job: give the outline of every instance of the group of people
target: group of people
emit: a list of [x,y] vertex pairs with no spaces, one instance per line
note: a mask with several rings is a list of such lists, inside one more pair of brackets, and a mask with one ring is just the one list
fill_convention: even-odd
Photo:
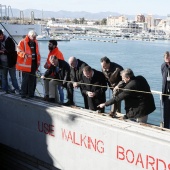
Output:
[[[51,102],[56,102],[68,106],[75,105],[74,100],[74,89],[79,87],[84,101],[84,108],[103,113],[105,106],[112,105],[109,115],[112,117],[116,117],[116,111],[120,112],[121,105],[121,101],[124,100],[126,113],[123,119],[134,119],[139,122],[147,123],[148,114],[152,113],[155,109],[154,99],[147,81],[143,76],[135,76],[131,69],[123,69],[123,67],[116,63],[110,61],[109,57],[104,57],[100,59],[101,67],[101,72],[92,68],[85,62],[73,56],[69,58],[68,62],[66,62],[62,53],[58,48],[56,40],[49,40],[48,46],[49,50],[49,53],[46,61],[44,67],[46,69],[45,73],[41,77],[44,81],[44,87],[45,91],[44,100]],[[36,87],[36,71],[39,67],[41,58],[38,43],[36,39],[36,32],[32,30],[20,41],[17,47],[17,59],[12,64],[12,56],[15,52],[15,45],[12,39],[4,35],[0,29],[0,40],[1,44],[0,57],[1,65],[3,68],[3,81],[2,86],[3,90],[8,91],[7,73],[9,72],[15,90],[19,90],[22,98],[33,98]],[[170,94],[170,55],[168,51],[164,57],[165,62],[162,66],[163,82],[163,94]],[[170,128],[170,97],[167,95],[163,96],[164,110],[164,127]],[[15,66],[17,70],[22,71],[22,76],[21,91],[19,88],[16,78]],[[112,90],[112,98],[106,102],[106,91],[108,87]],[[63,88],[66,88],[68,101],[64,104],[64,95]]]

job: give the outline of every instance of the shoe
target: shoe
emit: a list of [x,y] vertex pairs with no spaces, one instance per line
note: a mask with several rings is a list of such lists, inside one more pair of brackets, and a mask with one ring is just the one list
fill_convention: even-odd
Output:
[[48,101],[49,99],[49,95],[46,95],[43,99],[44,101]]
[[118,117],[115,115],[118,115],[114,112],[110,112],[108,113],[110,117],[114,118]]
[[13,92],[15,92],[15,94],[19,95],[20,94],[20,90],[17,89]]
[[27,98],[27,99],[31,99],[35,97],[32,95],[29,95]]
[[26,98],[26,96],[25,95],[21,95],[21,98]]
[[75,103],[70,101],[65,102],[67,103],[63,103],[64,106],[68,106],[75,105]]
[[55,103],[55,98],[50,98],[49,97],[48,102]]
[[124,114],[123,119],[128,119],[127,115],[125,115]]

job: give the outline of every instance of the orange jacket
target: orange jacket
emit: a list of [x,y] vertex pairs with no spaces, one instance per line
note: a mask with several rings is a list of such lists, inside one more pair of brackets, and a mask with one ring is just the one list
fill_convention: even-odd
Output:
[[46,64],[48,68],[49,68],[51,64],[49,60],[49,59],[51,55],[55,55],[58,59],[63,60],[64,60],[64,57],[62,53],[58,48],[57,46],[56,48],[55,48],[51,51],[49,52],[47,60],[45,66]]
[[[18,54],[17,58],[16,69],[22,71],[27,72],[31,72],[32,58],[32,53],[30,48],[28,44],[29,40],[28,36],[27,36],[19,42],[17,49],[17,54]],[[37,63],[37,66],[41,65],[40,64],[40,58],[41,58],[40,56],[38,44],[37,40],[35,40],[36,46]],[[25,55],[27,55],[27,58],[25,58]]]

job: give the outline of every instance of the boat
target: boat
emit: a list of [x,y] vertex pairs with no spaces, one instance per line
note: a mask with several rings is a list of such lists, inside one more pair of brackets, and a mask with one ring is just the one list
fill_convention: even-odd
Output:
[[[8,20],[0,19],[0,29],[3,30],[4,34],[8,35],[10,33],[11,36],[16,37],[21,37],[25,35],[27,35],[30,30],[34,30],[37,34],[40,34],[41,32],[41,26],[40,24],[36,24],[32,22],[23,22],[24,20],[24,18],[20,18],[21,21],[22,19],[22,23],[11,22],[13,21],[11,19],[10,21]],[[4,5],[0,4],[0,15],[5,17],[2,17],[4,18],[8,18],[9,16],[7,16],[7,12],[8,10],[8,15],[9,15],[9,11],[13,11],[12,10],[10,6],[6,7],[6,5]],[[34,13],[32,13],[31,16],[31,21],[34,21]],[[4,15],[5,13],[5,16]]]
[[104,170],[112,169],[121,170],[129,170],[156,169],[158,170],[169,169],[170,165],[169,159],[170,147],[170,130],[147,124],[141,124],[126,120],[122,120],[121,116],[117,118],[112,119],[105,115],[100,114],[96,112],[76,107],[73,108],[64,106],[57,104],[53,104],[37,99],[22,99],[17,95],[5,94],[1,92],[0,95],[0,106],[1,110],[0,123],[0,145],[3,161],[0,166],[2,168],[12,166],[12,169],[29,169],[44,169],[67,170],[95,170],[93,169]]
[[52,37],[45,35],[39,35],[35,38],[39,41],[48,41],[54,39]]

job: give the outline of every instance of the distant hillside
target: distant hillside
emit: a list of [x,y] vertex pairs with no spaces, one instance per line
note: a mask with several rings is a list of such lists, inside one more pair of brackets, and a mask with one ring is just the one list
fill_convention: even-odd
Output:
[[[83,11],[79,12],[63,11],[64,10],[58,11],[43,11],[43,12],[39,10],[33,9],[25,9],[27,10],[23,10],[24,16],[25,17],[31,17],[31,11],[35,12],[34,13],[34,17],[37,18],[42,18],[43,15],[43,18],[53,18],[51,17],[58,18],[69,18],[73,19],[76,18],[80,18],[84,17],[86,19],[100,19],[107,18],[109,16],[118,16],[122,15],[122,14],[114,12],[106,12],[92,13]],[[15,17],[19,17],[20,15],[20,10],[18,9],[12,9],[14,18]],[[133,15],[124,15],[129,19],[135,19],[135,16]],[[155,15],[155,18],[166,18],[165,16],[161,16]]]

